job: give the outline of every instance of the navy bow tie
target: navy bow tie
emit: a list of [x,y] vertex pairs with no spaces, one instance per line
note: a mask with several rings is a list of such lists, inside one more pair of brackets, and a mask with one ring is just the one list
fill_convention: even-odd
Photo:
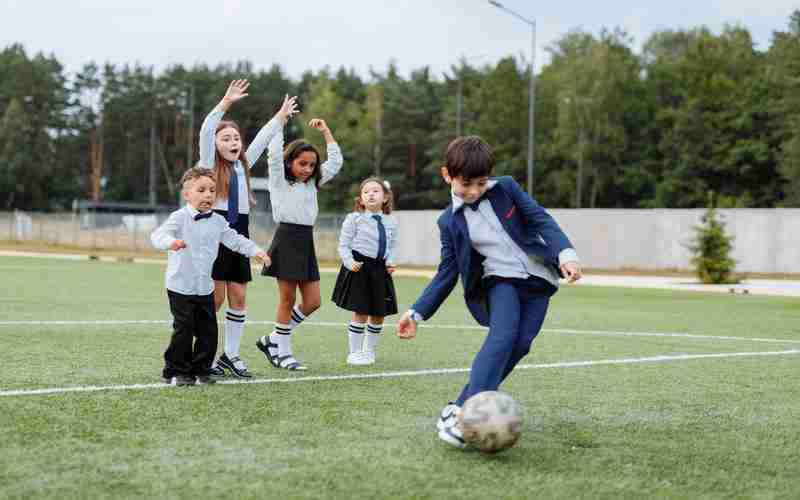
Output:
[[213,215],[213,211],[209,211],[204,213],[199,213],[194,216],[194,220],[197,221],[204,219],[209,218]]
[[470,208],[474,211],[477,211],[480,203],[484,200],[487,199],[487,195],[488,191],[487,191],[476,200],[475,202],[467,204],[468,203],[464,203],[464,205]]

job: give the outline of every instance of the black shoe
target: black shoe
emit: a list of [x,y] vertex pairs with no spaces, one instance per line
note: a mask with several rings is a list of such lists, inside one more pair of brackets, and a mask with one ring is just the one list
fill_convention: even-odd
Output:
[[181,375],[177,375],[170,378],[164,377],[164,382],[169,385],[178,386],[190,386],[195,384],[195,378],[191,376]]
[[[275,367],[279,367],[279,364],[277,360],[278,344],[269,341],[269,336],[267,336],[268,341],[267,345],[263,343],[261,338],[259,338],[256,344],[257,348],[262,351],[270,363]],[[275,349],[275,356],[270,352],[270,348]]]
[[219,362],[217,362],[212,365],[209,370],[209,374],[212,376],[219,377],[224,377],[225,373],[224,369],[220,366]]
[[227,369],[233,376],[241,378],[253,378],[244,362],[237,355],[230,359],[225,352],[218,358],[217,364],[220,369]]
[[211,385],[217,383],[217,381],[214,377],[207,375],[201,375],[196,377],[196,383],[199,385]]

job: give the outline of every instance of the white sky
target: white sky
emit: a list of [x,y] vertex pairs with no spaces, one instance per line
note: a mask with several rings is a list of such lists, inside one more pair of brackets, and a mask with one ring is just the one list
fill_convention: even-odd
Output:
[[[277,63],[294,79],[305,70],[318,70],[324,66],[353,68],[364,77],[371,67],[383,73],[389,61],[394,59],[402,73],[428,65],[437,74],[444,73],[464,55],[474,64],[491,63],[507,55],[530,55],[531,27],[483,0],[326,1],[320,0],[137,0],[0,0],[0,48],[21,41],[29,54],[41,51],[54,54],[71,73],[87,62],[140,63],[161,69],[171,64],[216,63],[249,60],[260,70]],[[791,12],[800,6],[796,0],[690,0],[650,1],[644,0],[536,2],[520,0],[504,0],[503,5],[537,22],[537,69],[548,59],[544,48],[575,27],[596,33],[603,28],[624,27],[634,38],[636,50],[656,30],[707,26],[717,33],[726,24],[739,24],[749,29],[759,50],[769,48],[773,31],[786,29]]]

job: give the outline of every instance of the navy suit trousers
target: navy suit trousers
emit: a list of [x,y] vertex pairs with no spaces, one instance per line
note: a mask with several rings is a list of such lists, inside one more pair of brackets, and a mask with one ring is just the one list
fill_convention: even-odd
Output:
[[469,381],[462,391],[455,403],[460,406],[470,397],[480,392],[496,390],[523,357],[527,355],[543,324],[551,295],[557,290],[552,285],[538,278],[531,278],[527,280],[496,278],[488,292],[490,323],[489,332],[480,350],[475,357],[471,368]]

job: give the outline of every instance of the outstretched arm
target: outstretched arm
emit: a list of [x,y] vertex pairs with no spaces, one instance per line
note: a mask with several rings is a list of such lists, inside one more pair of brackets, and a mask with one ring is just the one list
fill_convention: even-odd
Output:
[[328,126],[323,119],[316,118],[311,120],[308,125],[322,133],[325,139],[327,146],[327,160],[321,166],[321,174],[320,186],[330,180],[338,173],[342,166],[343,162],[343,157],[340,149]]
[[287,93],[284,98],[283,102],[279,110],[268,123],[261,128],[253,141],[249,146],[246,152],[246,157],[251,168],[256,163],[270,143],[275,135],[282,132],[283,128],[290,118],[298,112],[296,96],[289,97]]

